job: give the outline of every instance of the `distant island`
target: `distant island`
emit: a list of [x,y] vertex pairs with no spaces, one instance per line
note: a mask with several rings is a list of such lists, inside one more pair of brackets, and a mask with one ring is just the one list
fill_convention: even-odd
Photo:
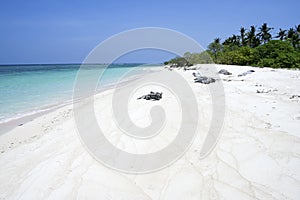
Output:
[[209,44],[206,51],[194,53],[186,52],[183,57],[177,57],[163,63],[167,66],[167,64],[180,67],[181,66],[190,66],[196,64],[202,64],[211,63],[233,65],[253,66],[279,68],[300,68],[300,24],[287,30],[281,29],[281,27],[275,36],[272,36],[271,32],[274,28],[268,26],[267,23],[263,23],[258,29],[253,25],[248,29],[241,27],[238,35],[235,34],[225,39],[222,43],[221,38],[215,38],[213,42]]

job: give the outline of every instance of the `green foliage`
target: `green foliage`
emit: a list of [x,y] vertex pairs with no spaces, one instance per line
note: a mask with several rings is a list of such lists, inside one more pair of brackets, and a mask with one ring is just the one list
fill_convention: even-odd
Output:
[[256,33],[256,29],[255,26],[251,26],[249,32],[246,33],[247,37],[247,45],[253,48],[254,48],[260,45],[261,43],[261,42],[259,38],[259,34]]
[[243,27],[241,27],[240,30],[240,34],[241,42],[240,40],[241,46],[246,46],[247,44],[247,39],[245,33],[246,35],[246,29]]
[[200,53],[191,53],[187,55],[185,53],[184,57],[188,60],[189,63],[194,64],[199,64],[212,63],[214,62],[211,56],[207,51],[204,51]]
[[183,57],[174,57],[176,58],[169,60],[171,61],[165,62],[165,64],[169,64],[174,65],[178,67],[190,66],[192,64],[188,62],[187,59],[186,59]]
[[224,64],[235,65],[250,65],[254,63],[255,63],[256,57],[255,58],[256,52],[256,50],[247,46],[245,46],[243,47],[237,48],[233,50],[230,50],[222,52],[220,56],[220,63]]
[[280,28],[280,29],[277,36],[274,38],[279,38],[280,40],[284,40],[286,37],[286,31],[288,30],[284,30]]
[[298,27],[294,28],[296,29],[290,28],[288,31],[286,38],[286,40],[290,42],[293,46],[295,48],[299,50],[300,48],[300,32],[299,28],[300,25],[298,25]]
[[299,58],[300,54],[293,47],[288,41],[274,40],[273,40],[269,42],[256,48],[257,52],[256,56],[260,58],[257,63],[258,66],[272,67],[277,68],[288,68],[299,67]]
[[255,26],[251,26],[249,30],[243,27],[241,27],[239,35],[233,35],[225,39],[222,44],[220,38],[216,38],[213,42],[208,45],[208,50],[200,53],[185,53],[183,57],[177,57],[165,63],[177,63],[176,66],[185,66],[193,64],[214,63],[234,65],[247,65],[280,68],[300,68],[300,25],[294,27],[287,30],[280,29],[276,36],[277,40],[272,40],[272,36],[270,31],[274,28],[268,27],[267,23],[264,23],[257,31]]
[[210,43],[208,46],[208,51],[212,56],[213,54],[214,59],[216,60],[218,59],[218,55],[221,51],[222,49],[222,45],[220,43],[220,38],[217,38],[213,41],[215,42]]
[[263,43],[267,43],[268,42],[272,39],[272,34],[271,36],[270,32],[273,28],[268,27],[267,24],[268,23],[265,23],[259,28],[260,32],[258,35],[260,39]]

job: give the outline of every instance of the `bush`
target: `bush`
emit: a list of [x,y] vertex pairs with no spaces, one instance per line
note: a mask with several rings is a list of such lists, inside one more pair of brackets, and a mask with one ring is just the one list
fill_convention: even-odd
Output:
[[181,57],[177,57],[175,58],[170,60],[170,61],[164,63],[171,64],[172,66],[172,64],[176,65],[176,67],[190,66],[191,65],[185,58]]
[[212,59],[210,54],[206,51],[204,51],[200,53],[195,53],[188,55],[190,56],[185,59],[188,59],[189,63],[194,64],[200,64],[213,63],[213,59]]
[[299,52],[297,52],[289,42],[285,41],[278,40],[274,40],[258,47],[256,47],[257,52],[255,57],[259,58],[257,64],[259,66],[269,67],[280,68],[292,68],[299,67]]
[[219,54],[219,59],[220,63],[234,65],[250,65],[254,63],[255,63],[256,57],[255,58],[256,52],[256,50],[247,46],[243,46],[245,47],[234,48],[232,51],[232,48],[225,48],[228,49],[224,51]]

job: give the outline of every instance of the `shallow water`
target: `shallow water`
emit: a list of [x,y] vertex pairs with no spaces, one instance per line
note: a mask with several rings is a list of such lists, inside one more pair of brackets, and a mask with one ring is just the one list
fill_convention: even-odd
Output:
[[[81,65],[79,64],[52,64],[50,65],[0,65],[0,123],[38,112],[46,108],[72,100],[72,95],[75,79],[78,71]],[[115,83],[121,77],[129,71],[133,69],[139,69],[140,64],[111,64],[105,71],[99,83],[103,87]],[[107,65],[96,64],[94,65],[85,65],[84,69],[86,73],[84,73],[88,82],[89,78],[88,77]]]

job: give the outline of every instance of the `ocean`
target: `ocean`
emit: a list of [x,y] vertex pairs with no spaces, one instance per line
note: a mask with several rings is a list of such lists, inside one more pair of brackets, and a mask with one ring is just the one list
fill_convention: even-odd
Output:
[[[71,102],[74,82],[78,71],[80,67],[80,64],[44,64],[42,65],[0,65],[0,123],[8,122],[8,121],[49,109],[56,106],[67,102]],[[140,64],[112,64],[106,70],[100,82],[101,86],[108,86],[119,80],[119,78],[132,69],[140,66]],[[103,67],[106,65],[94,64],[84,68],[89,72],[85,74],[88,81],[88,74],[94,74],[97,67]],[[137,75],[139,72],[137,69]]]

